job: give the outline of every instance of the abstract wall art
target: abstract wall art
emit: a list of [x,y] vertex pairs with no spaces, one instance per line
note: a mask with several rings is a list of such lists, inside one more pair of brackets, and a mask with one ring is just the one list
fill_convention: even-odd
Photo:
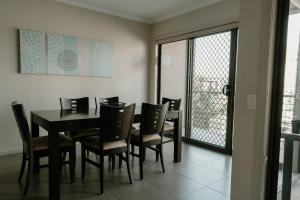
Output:
[[95,76],[106,77],[112,77],[113,61],[113,47],[111,43],[93,40],[77,37],[53,33],[48,33],[23,29],[19,29],[20,53],[20,72],[26,74],[38,74],[61,75]]

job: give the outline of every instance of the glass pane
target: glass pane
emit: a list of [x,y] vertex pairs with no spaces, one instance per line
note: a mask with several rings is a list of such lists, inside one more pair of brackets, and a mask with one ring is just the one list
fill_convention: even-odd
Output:
[[198,141],[221,147],[225,147],[226,137],[227,113],[228,98],[222,91],[224,86],[229,84],[229,78],[231,39],[231,32],[226,32],[197,38],[194,41],[193,69],[192,98],[192,118],[191,139],[198,140]]
[[[300,151],[299,147],[300,135],[296,136],[300,129],[296,126],[292,126],[292,124],[298,125],[295,120],[300,120],[300,66],[299,57],[300,53],[299,49],[300,43],[300,17],[299,8],[295,5],[291,3],[288,27],[287,49],[286,56],[284,90],[283,99],[282,122],[281,126],[282,136],[280,150],[278,181],[277,194],[277,199],[288,200],[296,200],[300,199],[300,167],[299,163]],[[295,137],[290,137],[295,135]]]
[[[183,112],[183,122],[185,121],[185,113],[186,91],[186,80],[187,74],[186,76],[187,66],[187,39],[182,41],[175,42],[162,45],[161,56],[161,98],[165,97],[173,99],[181,99],[181,104],[180,108]],[[184,127],[182,132],[184,136]],[[183,127],[185,124],[183,123]]]

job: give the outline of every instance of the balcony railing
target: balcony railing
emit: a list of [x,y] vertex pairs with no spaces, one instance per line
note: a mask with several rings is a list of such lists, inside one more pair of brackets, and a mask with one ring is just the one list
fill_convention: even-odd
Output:
[[290,132],[291,130],[291,122],[293,119],[293,112],[295,100],[295,95],[284,95],[283,97],[283,101],[282,118],[282,125],[281,125],[283,133],[284,132]]

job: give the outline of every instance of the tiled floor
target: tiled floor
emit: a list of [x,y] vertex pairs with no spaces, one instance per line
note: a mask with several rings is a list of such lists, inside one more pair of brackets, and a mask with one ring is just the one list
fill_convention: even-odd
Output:
[[[164,145],[164,155],[166,168],[166,172],[164,175],[161,170],[160,162],[155,162],[154,155],[150,150],[147,150],[147,156],[144,165],[144,180],[140,182],[139,177],[138,159],[131,162],[134,183],[130,186],[126,170],[125,165],[120,169],[111,170],[107,163],[107,159],[105,159],[106,163],[104,186],[104,195],[99,195],[99,174],[96,167],[88,165],[87,170],[86,178],[83,182],[80,177],[80,158],[78,158],[76,173],[76,182],[69,185],[68,168],[64,167],[62,175],[61,186],[61,195],[64,200],[74,199],[94,200],[92,199],[118,200],[177,200],[229,200],[230,190],[231,157],[227,156],[186,144],[183,144],[182,163],[173,163],[172,143]],[[0,157],[0,199],[16,200],[33,199],[48,199],[48,169],[41,169],[40,173],[34,175],[32,185],[30,192],[26,198],[21,195],[24,183],[18,184],[16,180],[19,172],[20,159],[20,155],[12,155],[8,156]]]
[[[294,172],[292,175],[291,195],[291,200],[299,200],[300,198],[300,174]],[[280,170],[278,176],[278,187],[277,200],[281,200],[282,198],[282,170]]]

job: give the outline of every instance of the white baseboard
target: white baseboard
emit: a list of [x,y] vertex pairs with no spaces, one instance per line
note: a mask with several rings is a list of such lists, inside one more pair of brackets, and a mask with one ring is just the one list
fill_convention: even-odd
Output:
[[8,150],[0,150],[0,156],[2,156],[14,154],[21,153],[22,151],[22,149],[12,149]]
[[[22,153],[22,149],[7,149],[5,150],[0,150],[0,156],[10,155],[13,154]],[[80,149],[81,147],[80,143],[76,143],[76,149]]]

